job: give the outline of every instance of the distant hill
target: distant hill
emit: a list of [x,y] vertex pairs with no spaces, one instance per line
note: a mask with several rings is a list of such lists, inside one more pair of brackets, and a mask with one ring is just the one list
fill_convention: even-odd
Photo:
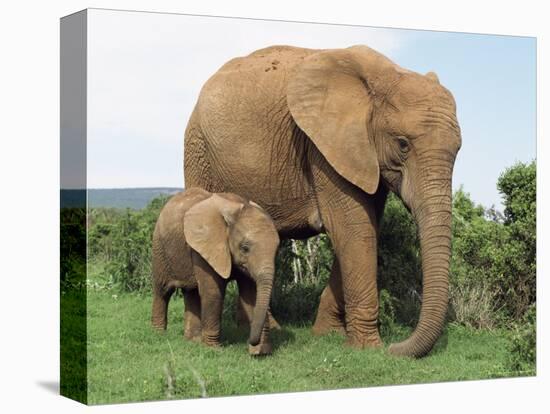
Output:
[[[153,199],[163,194],[173,194],[182,190],[182,188],[177,188],[169,187],[167,188],[127,188],[105,189],[88,189],[88,203],[89,207],[102,207],[123,208],[142,209]],[[61,189],[61,207],[79,207],[84,204],[85,196],[85,190],[73,190]]]
[[60,195],[60,202],[61,208],[85,208],[86,204],[86,191],[79,189],[62,189]]

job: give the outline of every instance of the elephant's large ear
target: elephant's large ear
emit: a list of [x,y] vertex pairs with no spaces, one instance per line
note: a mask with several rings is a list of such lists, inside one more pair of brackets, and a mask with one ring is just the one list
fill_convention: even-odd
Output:
[[287,87],[287,102],[291,113],[298,126],[306,133],[333,168],[346,179],[370,194],[376,192],[379,182],[379,166],[372,136],[369,136],[368,129],[373,105],[369,83],[364,73],[360,54],[362,49],[352,48],[351,49],[323,51],[307,57],[292,76]]
[[228,226],[235,221],[238,214],[243,207],[243,204],[231,201],[214,193],[212,196],[198,203],[186,212],[184,219],[184,235],[189,246],[202,256],[211,267],[223,278],[229,278],[231,271],[231,255],[228,240]]

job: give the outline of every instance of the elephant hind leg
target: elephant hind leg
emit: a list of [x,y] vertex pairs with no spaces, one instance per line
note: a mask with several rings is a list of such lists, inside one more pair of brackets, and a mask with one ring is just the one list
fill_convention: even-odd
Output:
[[201,342],[201,312],[200,297],[197,289],[193,289],[191,290],[184,290],[183,295],[185,308],[184,313],[184,337],[189,340]]
[[337,259],[335,259],[332,266],[329,282],[322,293],[315,322],[312,329],[315,335],[323,335],[333,331],[345,334],[345,311],[340,268]]
[[152,316],[151,321],[153,328],[162,331],[166,330],[167,324],[167,316],[168,304],[173,293],[175,289],[172,288],[165,290],[159,288],[155,288],[153,295]]

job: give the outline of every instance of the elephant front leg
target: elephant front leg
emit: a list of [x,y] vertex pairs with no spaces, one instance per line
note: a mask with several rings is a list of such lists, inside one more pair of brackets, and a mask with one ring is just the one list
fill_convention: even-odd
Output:
[[205,345],[217,347],[221,345],[221,321],[226,284],[226,280],[221,278],[199,255],[193,251],[194,273],[198,283],[198,289],[200,298],[201,330],[201,340]]
[[344,299],[342,289],[342,282],[339,264],[337,259],[334,259],[328,284],[323,291],[321,296],[316,318],[312,330],[315,335],[323,335],[333,331],[345,334],[345,310]]
[[342,263],[342,282],[345,312],[345,320],[347,339],[347,344],[356,347],[378,347],[382,345],[378,329],[378,316],[379,308],[377,282],[377,270],[376,237],[353,241],[346,244],[345,249],[337,254]]
[[375,347],[383,345],[377,327],[378,315],[377,262],[377,225],[375,205],[369,195],[357,194],[357,190],[338,188],[333,193],[321,194],[319,198],[319,205],[324,225],[331,240],[341,275],[341,294],[338,288],[337,273],[333,272],[329,286],[321,303],[316,323],[316,327],[321,331],[331,326],[340,327],[342,314],[342,297],[343,299],[344,320],[348,344],[357,347]]

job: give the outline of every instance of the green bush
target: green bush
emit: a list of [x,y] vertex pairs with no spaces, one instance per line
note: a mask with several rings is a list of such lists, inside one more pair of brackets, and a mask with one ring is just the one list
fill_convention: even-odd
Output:
[[[416,225],[410,214],[399,199],[391,193],[387,200],[382,221],[380,227],[380,232],[378,244],[378,286],[381,292],[385,290],[387,298],[393,301],[393,318],[398,322],[412,327],[416,324],[419,314],[422,285],[422,277],[420,251]],[[391,315],[384,315],[385,309],[381,307],[380,312],[380,321]]]
[[452,248],[453,252],[450,271],[450,313],[452,319],[464,325],[480,328],[492,328],[499,324],[499,317],[497,298],[501,289],[499,284],[495,282],[495,276],[499,271],[495,262],[495,255],[506,243],[506,230],[497,217],[489,219],[484,208],[471,202],[470,196],[460,188],[453,196]]
[[116,232],[116,226],[120,221],[126,210],[111,208],[90,208],[88,215],[88,224],[89,228],[88,235],[88,253],[91,260],[95,260],[110,261],[113,256],[113,237]]
[[280,322],[297,324],[308,323],[314,320],[322,291],[327,284],[333,259],[333,255],[329,238],[324,234],[305,240],[282,240],[276,259],[276,272],[271,303],[271,308],[274,315]]
[[116,231],[113,241],[113,246],[114,254],[105,269],[111,274],[114,281],[123,291],[140,291],[145,290],[150,286],[151,280],[151,230],[139,220],[139,214],[128,209],[122,218]]
[[[152,237],[156,221],[162,208],[169,198],[165,196],[155,199],[143,210],[135,210],[127,209],[108,227],[108,231],[104,231],[109,237],[109,243],[99,241],[95,243],[103,246],[110,246],[109,258],[105,270],[116,285],[123,291],[151,291],[151,274],[152,270],[151,255]],[[101,228],[97,222],[95,227],[105,229],[105,225]],[[96,234],[101,230],[97,229]]]
[[508,365],[510,370],[518,375],[536,375],[536,305],[534,304],[529,307],[521,322],[515,323],[508,348],[509,352],[509,356]]
[[60,280],[62,289],[73,288],[80,288],[84,286],[86,274],[86,212],[84,208],[62,208],[60,214]]
[[504,224],[508,233],[508,242],[505,249],[501,250],[498,257],[498,262],[502,269],[502,276],[499,281],[502,285],[502,297],[508,316],[514,319],[518,319],[522,317],[536,300],[536,162],[534,161],[528,164],[518,163],[507,169],[498,179],[497,186],[504,198]]
[[396,314],[395,305],[396,299],[385,289],[381,289],[379,296],[379,321],[380,329],[383,334],[393,332],[396,324]]
[[503,216],[491,210],[485,210],[480,206],[474,206],[468,195],[461,189],[454,194],[453,209],[453,255],[451,263],[451,303],[453,307],[454,315],[458,322],[476,327],[504,326],[521,319],[527,310],[536,299],[536,162],[528,164],[519,163],[509,168],[500,176],[497,185],[504,198],[505,211]]

